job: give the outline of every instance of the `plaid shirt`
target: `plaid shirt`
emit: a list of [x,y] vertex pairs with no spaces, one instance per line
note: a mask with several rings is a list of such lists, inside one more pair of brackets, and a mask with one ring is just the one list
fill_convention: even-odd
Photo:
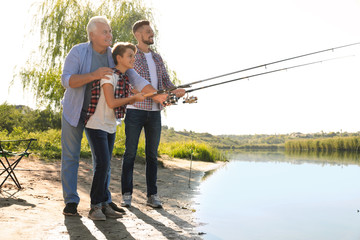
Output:
[[[157,90],[159,90],[174,87],[173,83],[171,82],[163,61],[160,55],[150,50],[152,54],[152,57],[155,63],[156,67],[157,74],[158,80],[158,86]],[[144,78],[151,83],[150,73],[149,70],[145,55],[137,46],[137,51],[135,55],[135,60],[134,69],[140,76]],[[133,106],[139,109],[146,110],[152,110],[153,101],[151,98],[147,98],[143,101],[134,103]],[[160,109],[163,109],[162,105],[160,105]]]
[[[120,71],[115,68],[113,68],[115,74],[119,76],[119,77],[117,81],[117,85],[115,87],[114,95],[115,99],[128,97],[130,92],[130,83],[127,75],[126,74],[122,74]],[[89,119],[95,112],[100,96],[101,89],[100,84],[100,80],[95,80],[92,85],[91,94],[91,100],[88,108],[87,115],[85,122],[85,126]],[[119,119],[123,118],[125,113],[126,108],[126,104],[122,106],[114,108],[116,118]]]

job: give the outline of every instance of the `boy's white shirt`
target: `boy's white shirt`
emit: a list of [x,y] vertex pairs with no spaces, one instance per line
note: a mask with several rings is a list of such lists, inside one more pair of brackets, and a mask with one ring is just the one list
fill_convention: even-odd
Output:
[[112,75],[108,75],[106,76],[110,78],[108,79],[101,79],[100,84],[100,97],[94,113],[89,119],[85,127],[87,128],[103,130],[111,134],[116,132],[116,129],[117,125],[121,123],[120,121],[116,119],[114,109],[109,108],[106,102],[106,101],[103,89],[103,84],[108,83],[112,85],[113,85],[114,91],[117,83],[118,78],[117,74],[113,73]]

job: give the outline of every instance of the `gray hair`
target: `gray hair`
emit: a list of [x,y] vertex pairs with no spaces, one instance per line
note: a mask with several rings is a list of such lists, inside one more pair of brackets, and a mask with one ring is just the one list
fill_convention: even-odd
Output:
[[96,28],[96,23],[102,23],[106,24],[110,26],[110,23],[108,19],[104,16],[94,16],[96,17],[92,17],[89,21],[87,27],[88,40],[91,41],[90,37],[90,33],[94,31]]

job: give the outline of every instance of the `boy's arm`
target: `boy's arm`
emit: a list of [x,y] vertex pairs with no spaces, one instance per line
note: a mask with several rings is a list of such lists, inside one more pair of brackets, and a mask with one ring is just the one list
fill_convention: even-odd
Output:
[[114,96],[114,87],[112,84],[108,83],[104,83],[102,86],[104,93],[107,105],[108,105],[108,107],[112,109],[118,107],[128,104],[132,104],[135,102],[141,101],[145,100],[145,97],[141,94],[143,93],[138,93],[135,95],[128,97],[124,98],[120,98],[116,99]]

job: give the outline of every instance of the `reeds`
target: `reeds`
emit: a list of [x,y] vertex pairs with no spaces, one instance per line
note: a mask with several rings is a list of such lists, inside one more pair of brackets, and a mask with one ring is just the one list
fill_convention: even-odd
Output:
[[332,138],[326,138],[312,139],[290,140],[285,142],[285,149],[295,151],[322,151],[326,152],[341,151],[347,151],[358,152],[360,145],[360,137],[336,137]]

